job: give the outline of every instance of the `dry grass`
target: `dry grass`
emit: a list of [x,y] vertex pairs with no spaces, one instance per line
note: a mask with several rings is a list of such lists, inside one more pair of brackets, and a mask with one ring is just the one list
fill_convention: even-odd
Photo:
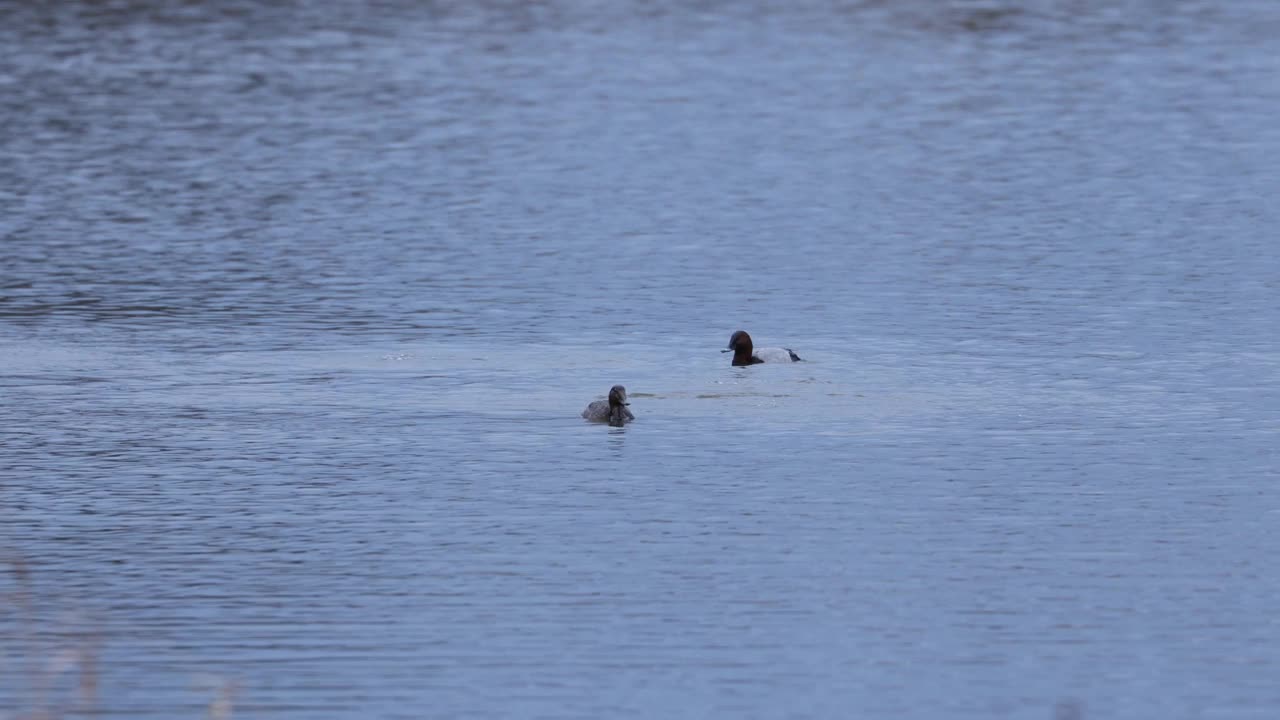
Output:
[[0,618],[16,646],[16,663],[10,666],[15,654],[7,651],[0,661],[0,689],[10,690],[17,705],[17,715],[0,714],[6,720],[54,720],[68,713],[89,711],[97,706],[98,679],[97,666],[101,638],[96,633],[79,628],[71,622],[58,632],[40,632],[30,568],[22,557],[8,557],[3,559],[9,568],[10,588],[0,596]]
[[[0,585],[0,681],[0,720],[59,720],[69,715],[93,715],[98,710],[99,678],[98,666],[103,637],[81,618],[71,617],[58,622],[54,631],[41,630],[30,567],[22,557],[0,555],[0,563],[8,566],[9,588]],[[200,685],[200,689],[213,693],[205,715],[211,720],[231,719],[238,685],[224,678],[208,677]]]

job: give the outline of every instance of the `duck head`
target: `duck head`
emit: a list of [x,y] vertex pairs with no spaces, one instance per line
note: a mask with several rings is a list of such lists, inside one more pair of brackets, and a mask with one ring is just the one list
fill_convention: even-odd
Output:
[[732,365],[737,366],[752,365],[753,342],[749,334],[741,329],[733,333],[729,341],[728,348],[721,352],[734,352]]

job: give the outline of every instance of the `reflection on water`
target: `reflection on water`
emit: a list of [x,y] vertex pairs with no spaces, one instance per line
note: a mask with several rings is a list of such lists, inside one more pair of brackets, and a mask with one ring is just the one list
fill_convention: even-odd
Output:
[[[0,715],[86,704],[129,717],[275,717],[522,716],[1265,717],[1278,706],[1269,532],[1275,513],[1277,378],[1273,177],[1280,155],[1273,6],[1263,3],[1109,7],[909,2],[681,7],[386,3],[357,12],[324,6],[52,4],[8,8],[0,35],[0,333],[1,556],[11,566],[0,590]],[[793,343],[807,362],[733,369],[719,350],[738,327],[764,344]],[[615,429],[582,421],[582,405],[616,382],[627,385],[637,422]]]

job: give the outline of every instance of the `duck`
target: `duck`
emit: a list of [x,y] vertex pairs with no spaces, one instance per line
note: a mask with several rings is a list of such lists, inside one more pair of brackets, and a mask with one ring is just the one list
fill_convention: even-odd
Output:
[[607,400],[599,400],[591,402],[581,414],[583,418],[595,422],[607,422],[610,426],[621,427],[628,421],[635,420],[634,416],[628,408],[627,396],[625,387],[621,385],[614,385],[609,391]]
[[745,366],[753,364],[768,363],[799,362],[803,360],[790,348],[773,347],[753,349],[753,343],[751,337],[746,331],[738,330],[731,335],[727,349],[721,352],[733,352],[732,366]]

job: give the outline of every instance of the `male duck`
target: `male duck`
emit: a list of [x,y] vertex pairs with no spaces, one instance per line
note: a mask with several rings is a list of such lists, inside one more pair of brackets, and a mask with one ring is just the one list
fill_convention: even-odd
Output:
[[761,363],[798,362],[802,360],[795,352],[788,348],[763,348],[753,349],[752,339],[747,332],[740,330],[733,333],[730,339],[728,349],[721,352],[734,352],[732,366],[744,366]]

